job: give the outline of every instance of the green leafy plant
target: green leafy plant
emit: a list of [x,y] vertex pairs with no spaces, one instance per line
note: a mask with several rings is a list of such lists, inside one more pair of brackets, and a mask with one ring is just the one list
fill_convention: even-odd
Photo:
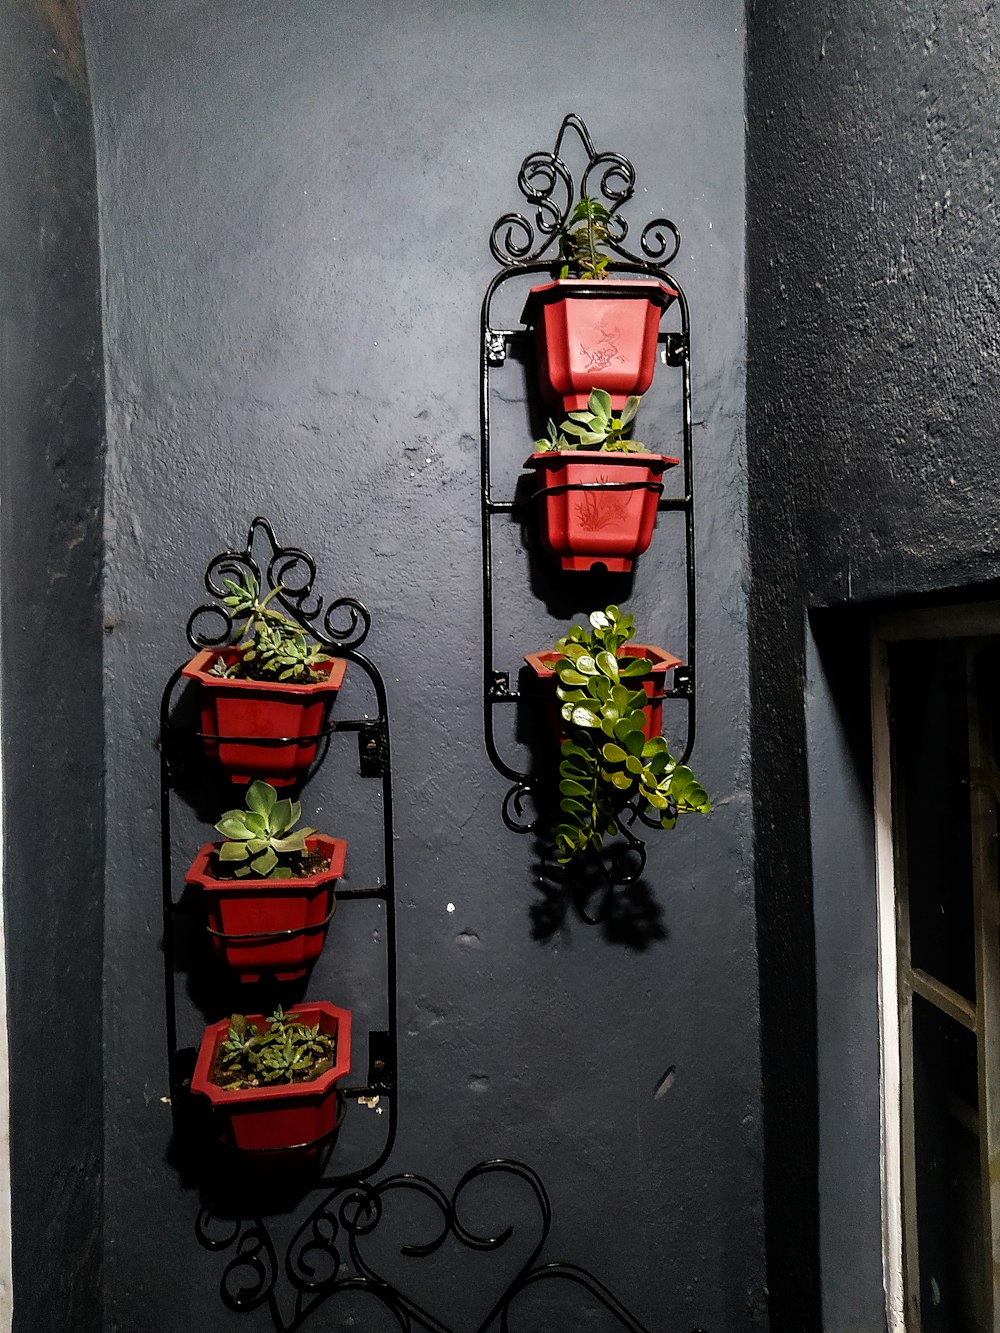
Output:
[[221,865],[231,870],[235,878],[251,877],[274,879],[291,879],[308,851],[306,839],[317,831],[311,827],[293,831],[301,816],[301,805],[286,798],[278,800],[276,789],[267,782],[257,780],[247,790],[245,810],[235,809],[225,812],[215,827],[227,839],[218,847],[217,856]]
[[646,692],[631,686],[651,673],[652,663],[646,658],[627,656],[621,649],[635,634],[633,617],[613,605],[590,614],[588,630],[575,625],[555,646],[561,655],[554,664],[564,732],[559,773],[561,820],[556,831],[556,859],[564,865],[590,848],[600,851],[607,837],[616,837],[625,807],[643,816],[655,811],[663,828],[672,830],[681,814],[709,812],[710,799],[690,768],[676,762],[662,736],[644,739]]
[[627,437],[641,400],[637,395],[629,396],[620,415],[612,413],[610,394],[603,389],[594,389],[590,394],[587,408],[571,412],[559,429],[550,418],[547,438],[535,441],[537,451],[544,452],[583,449],[610,452],[636,452],[645,450],[644,444]]
[[330,660],[317,644],[311,643],[300,626],[268,604],[284,590],[280,584],[261,599],[258,581],[250,572],[243,572],[242,582],[227,578],[222,581],[229,592],[223,599],[235,624],[244,623],[236,646],[245,646],[238,658],[228,662],[220,655],[210,673],[225,678],[273,679],[295,683],[313,682],[321,678],[316,666]]
[[336,1044],[334,1036],[321,1032],[318,1024],[312,1027],[294,1013],[286,1013],[279,1007],[263,1026],[251,1023],[241,1014],[231,1015],[227,1037],[219,1048],[215,1082],[225,1090],[242,1090],[273,1085],[313,1081],[334,1066]]
[[566,261],[560,271],[560,278],[564,279],[570,276],[571,269],[576,270],[581,278],[589,280],[605,279],[610,258],[602,250],[610,241],[611,213],[601,202],[588,196],[582,196],[573,210],[560,237],[560,258]]

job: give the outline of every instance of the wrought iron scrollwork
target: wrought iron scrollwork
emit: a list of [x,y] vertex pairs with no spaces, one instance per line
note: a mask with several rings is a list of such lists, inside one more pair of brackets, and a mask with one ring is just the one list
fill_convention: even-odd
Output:
[[[194,649],[215,648],[231,642],[235,631],[234,621],[223,601],[227,595],[226,578],[243,583],[247,574],[255,580],[263,595],[274,592],[273,601],[308,634],[325,646],[343,652],[359,648],[368,635],[371,619],[368,609],[354,598],[341,597],[326,605],[322,596],[313,592],[318,571],[313,556],[299,548],[279,546],[270,522],[258,515],[251,522],[244,551],[225,551],[213,558],[205,573],[205,588],[216,601],[200,605],[192,613],[187,623],[187,639]],[[253,551],[258,532],[271,550],[263,567]]]
[[[532,218],[516,211],[503,214],[495,223],[490,236],[490,250],[501,265],[516,267],[539,263],[566,228],[573,208],[580,197],[598,198],[610,212],[608,247],[624,261],[663,269],[672,261],[680,247],[680,232],[671,220],[659,217],[647,222],[640,235],[638,253],[625,246],[630,226],[620,210],[635,193],[636,171],[631,161],[616,151],[597,151],[585,122],[575,113],[564,118],[552,151],[534,151],[523,160],[518,175],[518,188],[533,211]],[[562,157],[564,140],[571,129],[577,134],[587,155],[587,163],[581,174],[578,193],[573,174]]]
[[[237,1249],[224,1273],[221,1286],[223,1300],[232,1309],[249,1311],[268,1303],[276,1333],[296,1333],[322,1304],[349,1293],[368,1295],[393,1316],[403,1332],[458,1333],[375,1265],[368,1246],[377,1233],[393,1228],[392,1195],[418,1196],[430,1204],[434,1217],[429,1236],[404,1240],[393,1235],[399,1255],[418,1260],[437,1254],[449,1239],[467,1251],[511,1255],[512,1270],[504,1288],[477,1326],[477,1333],[517,1333],[515,1305],[520,1294],[542,1282],[565,1281],[582,1288],[628,1333],[648,1333],[645,1327],[598,1277],[575,1264],[542,1260],[552,1226],[552,1206],[542,1180],[533,1169],[515,1160],[495,1159],[479,1163],[464,1174],[450,1194],[425,1176],[398,1173],[374,1184],[357,1177],[340,1183],[315,1206],[289,1242],[282,1267],[293,1297],[291,1317],[285,1319],[278,1298],[278,1267],[273,1243],[260,1217],[229,1228],[221,1238],[213,1234],[211,1215],[203,1210],[196,1228],[199,1240],[208,1250]],[[522,1187],[520,1210],[530,1209],[531,1221],[496,1226],[484,1235],[463,1221],[463,1204],[470,1194],[498,1182]],[[515,1256],[509,1246],[517,1236],[525,1247]]]

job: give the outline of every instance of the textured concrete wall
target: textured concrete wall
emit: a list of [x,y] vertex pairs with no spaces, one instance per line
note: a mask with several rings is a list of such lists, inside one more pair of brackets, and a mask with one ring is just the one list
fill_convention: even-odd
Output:
[[75,3],[0,5],[0,585],[4,790],[4,883],[11,1077],[11,1149],[16,1331],[99,1328],[101,1203],[101,1021],[103,834],[100,584],[102,477],[101,350],[93,138],[86,70]]
[[[817,1093],[816,1011],[803,700],[805,665],[804,607],[988,584],[1000,571],[1000,532],[995,499],[1000,472],[995,445],[998,412],[997,171],[997,25],[993,7],[963,0],[945,7],[901,2],[810,7],[751,2],[749,12],[748,393],[755,799],[765,1087],[769,1274],[776,1326],[800,1332],[820,1325],[818,1161],[835,1127],[840,1090],[834,1080]],[[823,1256],[827,1329],[863,1328],[879,1298],[870,1264],[849,1280],[872,1241],[870,1193],[853,1238]],[[821,985],[821,1050],[838,1049],[848,1020]],[[825,670],[863,679],[866,663],[855,641],[825,656]],[[846,1077],[869,1085],[877,1076],[877,1050],[866,1036]],[[874,997],[874,954],[851,958],[856,984]],[[855,912],[861,930],[872,922],[864,881],[843,911]],[[877,1170],[869,1129],[862,1170]],[[836,935],[814,941],[823,957]]]
[[[109,889],[107,925],[108,1328],[268,1328],[268,1315],[230,1316],[217,1299],[224,1256],[206,1254],[195,1242],[196,1185],[163,1162],[168,1146],[159,950],[155,718],[161,684],[184,653],[183,624],[209,556],[239,539],[256,510],[317,554],[329,592],[360,595],[376,615],[369,648],[388,678],[397,762],[397,855],[400,947],[401,1123],[392,1169],[425,1171],[449,1188],[474,1161],[499,1153],[540,1168],[555,1205],[551,1253],[594,1268],[651,1328],[753,1329],[763,1320],[755,957],[749,873],[742,361],[743,193],[742,8],[728,0],[692,8],[642,1],[613,16],[599,3],[372,5],[254,0],[203,6],[96,1],[87,7],[98,133],[109,395],[107,598]],[[498,809],[505,786],[488,766],[481,739],[477,411],[479,300],[494,270],[486,243],[494,218],[517,202],[516,171],[525,152],[548,147],[568,110],[583,114],[601,147],[621,148],[639,169],[636,222],[664,209],[686,237],[674,269],[692,297],[702,589],[700,769],[717,802],[713,817],[653,842],[646,884],[606,932],[540,913],[531,842],[504,831]],[[536,597],[516,530],[499,537],[499,665],[510,670],[594,599],[587,589]],[[343,910],[308,990],[354,1007],[362,1034],[380,1011],[377,919]],[[342,776],[333,758],[306,792],[307,810],[351,841],[356,883],[376,867],[370,788]],[[654,643],[682,637],[679,526],[668,525],[637,573],[631,600]],[[449,1255],[440,1279],[455,1327],[467,1325],[484,1294],[465,1257]],[[583,1296],[539,1292],[541,1327],[604,1327]],[[514,366],[503,390],[516,427],[499,444],[513,476],[531,441],[522,383]],[[193,972],[182,987],[181,1040],[193,1041],[211,1007]],[[677,442],[666,371],[646,414],[647,433]],[[176,828],[181,866],[210,830],[187,814]],[[429,1269],[409,1264],[406,1282],[433,1291]],[[676,1082],[661,1101],[652,1092],[671,1063]]]

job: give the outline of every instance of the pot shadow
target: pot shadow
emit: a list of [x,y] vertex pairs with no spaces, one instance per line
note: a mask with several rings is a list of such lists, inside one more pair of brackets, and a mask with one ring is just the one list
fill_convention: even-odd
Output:
[[337,1143],[337,1132],[320,1147],[306,1152],[243,1153],[219,1141],[209,1098],[192,1093],[189,1088],[197,1053],[192,1047],[177,1052],[174,1069],[173,1130],[164,1155],[164,1163],[176,1173],[183,1188],[197,1193],[203,1211],[210,1219],[245,1223],[257,1217],[294,1213],[307,1195],[316,1190]]
[[[168,717],[169,726],[161,740],[168,767],[171,787],[177,796],[191,811],[200,823],[208,825],[214,838],[214,825],[225,810],[244,807],[247,784],[232,782],[221,765],[205,753],[205,744],[198,734],[201,726],[198,704],[198,688],[195,682],[185,681],[179,691],[175,689]],[[331,741],[329,734],[320,741],[315,759],[309,769],[293,783],[279,789],[279,795],[298,800],[301,792],[324,761]]]

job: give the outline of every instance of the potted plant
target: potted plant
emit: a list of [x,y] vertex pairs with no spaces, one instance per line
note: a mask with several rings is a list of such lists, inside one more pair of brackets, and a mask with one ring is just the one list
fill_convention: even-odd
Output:
[[350,1070],[351,1013],[319,1000],[300,1004],[286,1014],[279,1007],[272,1016],[235,1014],[205,1028],[191,1084],[192,1091],[210,1098],[223,1141],[244,1151],[269,1151],[314,1148],[336,1128],[336,1082]]
[[612,215],[601,202],[585,195],[579,200],[560,236],[560,254],[564,261],[559,280],[531,288],[522,315],[522,323],[534,328],[541,393],[548,403],[567,412],[583,409],[594,386],[609,392],[614,410],[621,412],[628,396],[644,394],[652,382],[659,326],[664,311],[678,295],[676,290],[653,278],[628,279],[608,276],[609,258],[603,249],[611,240]]
[[224,835],[224,842],[203,844],[184,879],[203,890],[214,950],[244,983],[257,981],[263,973],[284,981],[300,978],[323,949],[328,924],[336,909],[335,887],[344,870],[347,841],[316,833],[315,828],[295,829],[301,817],[301,804],[279,798],[274,786],[257,780],[247,790],[246,809],[228,810],[214,827]]
[[677,763],[659,729],[662,696],[654,702],[653,661],[644,645],[633,645],[634,621],[615,606],[590,614],[590,630],[575,626],[557,643],[553,653],[542,654],[544,669],[555,673],[562,728],[560,763],[560,822],[556,830],[556,856],[565,865],[589,849],[601,850],[607,837],[615,836],[626,810],[648,822],[653,812],[662,828],[673,829],[680,814],[709,812],[709,797],[689,767]]
[[261,601],[257,580],[247,572],[242,583],[232,579],[223,580],[230,593],[223,599],[235,625],[243,624],[236,644],[201,651],[183,668],[182,675],[199,683],[201,724],[206,753],[221,764],[233,782],[248,783],[259,777],[277,787],[293,783],[312,765],[331,704],[344,679],[346,661],[325,655],[317,644],[310,643],[302,628],[268,603],[283,590],[280,583]]
[[601,564],[610,572],[629,572],[634,559],[648,548],[654,526],[664,470],[677,464],[677,459],[645,450],[645,446],[629,437],[640,400],[637,396],[628,396],[619,414],[614,413],[611,395],[602,388],[592,389],[585,409],[574,410],[558,429],[550,418],[547,437],[538,441],[524,465],[536,471],[536,495],[544,505],[543,533],[546,544],[560,559],[563,570],[586,571]]

